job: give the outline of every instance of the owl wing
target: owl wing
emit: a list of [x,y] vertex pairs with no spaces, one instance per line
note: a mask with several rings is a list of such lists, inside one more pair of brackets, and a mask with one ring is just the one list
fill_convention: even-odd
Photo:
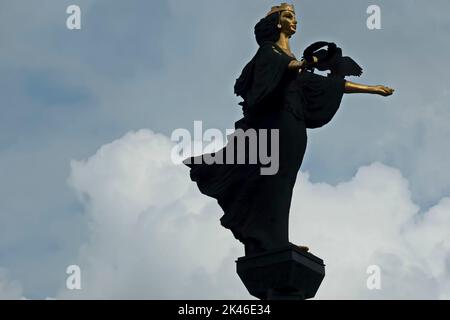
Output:
[[349,76],[356,76],[360,77],[362,75],[363,71],[362,67],[357,64],[352,58],[345,56],[347,57],[342,57],[337,63],[331,70],[331,74],[342,77]]

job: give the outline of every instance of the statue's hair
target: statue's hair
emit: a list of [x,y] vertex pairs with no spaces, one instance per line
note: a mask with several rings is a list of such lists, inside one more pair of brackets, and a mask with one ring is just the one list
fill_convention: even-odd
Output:
[[280,35],[280,29],[276,28],[279,22],[280,14],[281,13],[277,12],[266,17],[261,19],[255,26],[254,31],[257,43],[260,47],[265,41],[278,42]]

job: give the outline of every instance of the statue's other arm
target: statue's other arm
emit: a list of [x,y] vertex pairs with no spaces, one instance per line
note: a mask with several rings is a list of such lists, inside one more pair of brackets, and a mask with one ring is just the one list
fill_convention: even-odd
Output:
[[[361,84],[352,82],[346,80],[344,93],[350,94],[355,93],[359,93],[378,94],[384,96],[389,96],[393,94],[395,90],[391,88],[382,85],[378,85],[374,86]],[[292,60],[287,67],[291,70],[299,70],[304,68],[307,66],[307,62],[304,60],[300,61],[296,60]],[[319,60],[314,56],[314,64]]]
[[293,60],[289,63],[288,68],[288,69],[293,70],[298,70],[302,69],[306,66],[306,62],[304,60],[300,61],[296,60]]
[[348,81],[347,82],[346,80],[344,93],[350,94],[355,93],[359,93],[378,94],[384,96],[389,96],[393,94],[395,90],[391,88],[382,85],[378,85],[374,86],[361,84]]
[[[304,60],[299,61],[297,60],[293,60],[289,63],[288,67],[289,69],[294,70],[299,70],[304,68],[308,66],[307,65],[308,63]],[[313,57],[314,61],[313,64],[318,62],[318,58],[314,56]]]

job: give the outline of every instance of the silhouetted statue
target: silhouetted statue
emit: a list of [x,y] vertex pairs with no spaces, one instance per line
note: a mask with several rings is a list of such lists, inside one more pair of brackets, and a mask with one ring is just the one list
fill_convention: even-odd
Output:
[[[183,162],[189,166],[191,179],[196,182],[202,193],[216,199],[224,212],[220,224],[232,231],[233,235],[245,245],[246,257],[289,246],[288,223],[293,188],[303,159],[307,144],[307,128],[317,128],[325,125],[332,120],[340,105],[344,93],[371,93],[386,96],[391,95],[394,90],[384,86],[369,86],[346,81],[344,77],[350,75],[361,75],[362,69],[350,58],[342,56],[342,50],[334,44],[325,42],[315,43],[304,52],[304,58],[300,62],[290,50],[289,38],[296,33],[297,23],[294,7],[284,3],[279,6],[273,7],[266,17],[260,20],[255,27],[255,34],[259,49],[254,57],[245,67],[235,85],[235,94],[243,98],[242,106],[244,117],[235,123],[235,129],[279,129],[278,147],[279,165],[278,172],[273,175],[262,175],[260,170],[265,164],[260,163],[254,164],[207,164],[201,161],[204,155],[187,159]],[[331,71],[327,78],[312,72],[314,68]],[[225,153],[230,144],[215,154]],[[306,246],[298,246],[299,250],[308,251]],[[316,51],[324,46],[328,46],[328,50]],[[269,150],[273,149],[272,143],[267,141]]]

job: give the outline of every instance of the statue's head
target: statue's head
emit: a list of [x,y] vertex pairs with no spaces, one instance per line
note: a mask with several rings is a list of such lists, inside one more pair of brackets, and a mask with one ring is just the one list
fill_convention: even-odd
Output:
[[270,41],[275,42],[279,40],[281,32],[283,33],[290,38],[290,37],[296,33],[297,22],[296,17],[294,6],[286,3],[282,3],[281,5],[272,7],[265,17],[258,22],[255,27],[255,34],[256,40],[259,45],[266,41]]

